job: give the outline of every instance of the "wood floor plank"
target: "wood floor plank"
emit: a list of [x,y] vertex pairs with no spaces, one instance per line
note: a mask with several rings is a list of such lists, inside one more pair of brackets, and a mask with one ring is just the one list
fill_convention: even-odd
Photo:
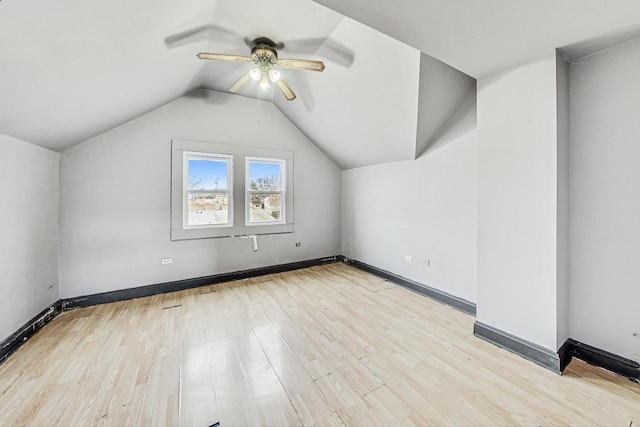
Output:
[[340,417],[335,411],[333,414],[315,424],[314,427],[346,427],[346,426]]
[[254,328],[255,333],[263,348],[274,370],[283,386],[303,425],[311,426],[331,415],[335,412],[292,351],[280,335],[277,328],[271,324]]
[[219,420],[219,412],[215,389],[212,363],[213,361],[214,343],[189,346],[183,349],[180,362],[180,375],[179,424],[183,426],[210,425]]

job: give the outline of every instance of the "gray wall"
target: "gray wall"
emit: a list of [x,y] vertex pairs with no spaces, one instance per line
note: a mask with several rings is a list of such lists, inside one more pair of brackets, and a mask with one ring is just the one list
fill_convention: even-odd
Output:
[[571,209],[570,246],[571,252],[570,319],[572,338],[640,362],[640,119],[640,39],[586,58],[570,67]]
[[545,59],[478,82],[478,293],[477,320],[554,351],[558,349],[558,272],[557,268],[558,232],[558,151],[556,57],[555,51]]
[[[460,108],[468,94],[475,91],[475,79],[428,55],[421,53],[420,58],[419,91],[417,114],[417,121],[415,157],[419,157],[430,147],[441,139],[443,133],[447,131],[446,126]],[[475,127],[475,114],[474,116],[474,129]]]
[[[65,298],[151,284],[334,255],[339,254],[341,172],[269,102],[259,105],[257,100],[204,90],[195,92],[148,114],[63,152],[61,156],[61,297]],[[260,251],[253,253],[251,240],[236,238],[170,241],[170,173],[171,138],[176,139],[240,145],[294,151],[294,233],[258,237]],[[173,257],[173,264],[161,265],[161,258]]]
[[[476,302],[477,158],[476,133],[473,131],[424,154],[418,160],[389,163],[344,171],[342,181],[342,237],[341,246],[343,255],[411,279],[472,302]],[[404,260],[405,254],[412,257],[411,263]],[[475,106],[469,113],[475,117]],[[424,261],[430,261],[430,266],[424,265]]]
[[58,153],[0,134],[0,198],[4,201],[0,210],[0,234],[2,241],[0,248],[0,342],[17,331],[20,327],[49,305],[58,300],[58,274],[59,254],[58,202],[59,198]]

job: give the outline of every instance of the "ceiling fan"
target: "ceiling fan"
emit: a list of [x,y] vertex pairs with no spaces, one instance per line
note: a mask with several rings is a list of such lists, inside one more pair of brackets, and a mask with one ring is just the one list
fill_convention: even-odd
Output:
[[211,60],[222,60],[248,63],[253,62],[256,66],[244,74],[234,83],[229,88],[229,92],[237,92],[251,80],[258,81],[261,88],[270,88],[272,83],[276,85],[286,100],[291,101],[295,99],[296,95],[285,81],[281,78],[281,74],[278,68],[313,71],[322,72],[325,68],[324,62],[320,61],[297,59],[279,59],[277,53],[277,49],[282,47],[266,37],[260,37],[253,40],[248,44],[251,46],[251,56],[245,56],[202,52],[197,54],[198,59]]

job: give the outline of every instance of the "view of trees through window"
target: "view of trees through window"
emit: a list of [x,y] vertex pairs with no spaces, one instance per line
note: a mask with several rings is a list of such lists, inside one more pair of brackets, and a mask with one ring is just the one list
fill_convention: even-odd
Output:
[[262,222],[278,222],[282,220],[283,201],[284,189],[282,184],[283,168],[283,163],[279,161],[259,161],[247,160],[249,182],[247,192],[249,196],[249,223]]

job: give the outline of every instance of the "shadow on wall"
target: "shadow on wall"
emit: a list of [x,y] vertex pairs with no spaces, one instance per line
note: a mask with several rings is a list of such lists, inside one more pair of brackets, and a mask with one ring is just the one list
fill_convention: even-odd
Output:
[[424,147],[422,151],[418,153],[416,158],[419,158],[442,147],[475,130],[477,126],[477,93],[475,84],[465,97],[460,105],[439,131],[435,135]]
[[218,92],[211,91],[204,88],[199,88],[187,93],[185,96],[191,99],[195,99],[202,100],[208,104],[215,105],[222,105],[227,104],[230,102],[228,97],[224,96],[218,96]]

